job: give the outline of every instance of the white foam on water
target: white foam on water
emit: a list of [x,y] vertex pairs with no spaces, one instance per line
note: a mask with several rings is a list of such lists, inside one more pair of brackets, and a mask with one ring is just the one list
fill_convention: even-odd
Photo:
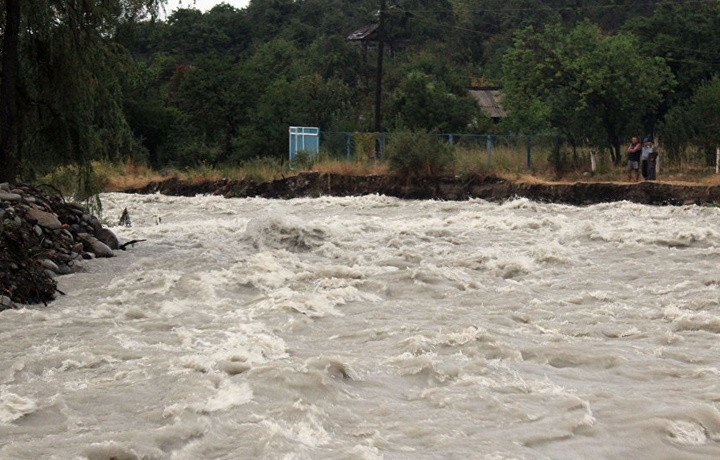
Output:
[[0,452],[2,458],[547,458],[712,458],[720,456],[720,418],[717,414],[720,334],[720,209],[696,207],[649,207],[626,202],[579,207],[543,204],[519,198],[498,204],[477,200],[461,202],[405,201],[383,196],[305,198],[281,201],[200,196],[194,198],[104,194],[104,215],[111,223],[127,207],[134,226],[113,228],[121,240],[146,239],[113,258],[89,261],[79,273],[59,278],[64,295],[50,305],[0,313]]
[[9,392],[1,387],[0,388],[0,423],[7,424],[19,419],[24,416],[33,412],[38,408],[37,404],[34,400]]

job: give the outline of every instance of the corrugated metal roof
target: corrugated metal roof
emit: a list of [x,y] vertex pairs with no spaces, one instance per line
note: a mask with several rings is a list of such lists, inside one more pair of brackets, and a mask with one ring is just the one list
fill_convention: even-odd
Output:
[[482,88],[470,89],[470,93],[477,99],[481,108],[486,114],[492,118],[503,118],[508,115],[501,105],[502,97],[502,91],[497,88],[490,88],[486,89]]

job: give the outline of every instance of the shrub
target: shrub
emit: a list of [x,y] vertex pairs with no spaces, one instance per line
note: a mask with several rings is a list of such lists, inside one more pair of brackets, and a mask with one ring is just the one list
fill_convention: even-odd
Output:
[[453,155],[453,147],[434,132],[418,134],[407,132],[402,132],[391,137],[384,150],[384,155],[387,160],[389,172],[395,175],[409,178],[416,177],[425,177],[438,175],[452,163]]

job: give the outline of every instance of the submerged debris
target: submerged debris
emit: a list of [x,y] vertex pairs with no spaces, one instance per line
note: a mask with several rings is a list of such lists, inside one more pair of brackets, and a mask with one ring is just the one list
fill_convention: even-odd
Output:
[[99,257],[113,257],[113,251],[119,248],[118,240],[113,232],[103,227],[98,218],[85,212],[83,208],[75,204],[66,202],[62,196],[50,196],[39,188],[27,185],[2,183],[0,187],[0,311],[14,307],[18,304],[46,303],[54,299],[57,288],[55,276],[79,271],[81,260]]

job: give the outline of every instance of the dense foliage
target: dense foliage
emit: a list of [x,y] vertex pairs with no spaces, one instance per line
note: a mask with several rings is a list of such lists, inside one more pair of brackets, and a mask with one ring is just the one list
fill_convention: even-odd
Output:
[[646,57],[640,54],[636,37],[625,33],[603,36],[599,28],[586,20],[567,30],[556,24],[546,26],[541,33],[536,33],[531,27],[518,35],[515,45],[505,55],[506,108],[514,113],[519,127],[537,131],[547,127],[555,128],[575,143],[587,136],[596,145],[610,145],[613,162],[619,163],[621,159],[621,139],[631,137],[643,129],[643,120],[652,116],[674,82],[669,69],[661,58]]
[[[377,49],[345,40],[354,31],[377,21],[378,0],[252,0],[244,10],[221,4],[204,13],[193,9],[180,9],[161,19],[154,15],[160,0],[6,0],[0,13],[2,53],[0,89],[0,181],[31,177],[63,163],[131,157],[158,167],[209,164],[240,164],[260,158],[284,158],[287,148],[288,125],[320,126],[324,131],[373,131]],[[666,135],[676,146],[718,143],[709,133],[720,132],[720,120],[702,114],[717,104],[717,73],[720,62],[720,6],[716,0],[695,2],[632,0],[486,0],[397,0],[386,4],[387,53],[383,75],[383,130],[421,132],[551,132],[574,146],[585,141],[610,152],[614,161],[621,161],[621,143],[629,136]],[[494,125],[480,110],[466,88],[480,85],[503,86],[510,118]]]

